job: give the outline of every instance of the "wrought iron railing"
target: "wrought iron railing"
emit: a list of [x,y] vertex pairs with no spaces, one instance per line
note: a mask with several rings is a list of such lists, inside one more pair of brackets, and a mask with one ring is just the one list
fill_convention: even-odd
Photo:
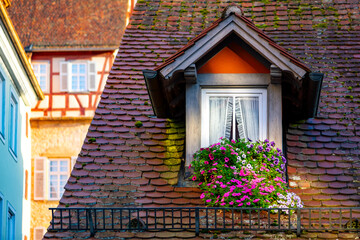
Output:
[[194,230],[198,236],[200,231],[223,230],[250,231],[289,231],[296,232],[299,237],[302,230],[315,231],[323,230],[354,231],[359,231],[360,207],[348,208],[275,208],[268,209],[260,208],[226,208],[204,207],[168,207],[158,208],[141,207],[137,208],[49,208],[52,212],[52,218],[49,230],[89,230],[93,236],[97,230],[154,230],[187,229]]

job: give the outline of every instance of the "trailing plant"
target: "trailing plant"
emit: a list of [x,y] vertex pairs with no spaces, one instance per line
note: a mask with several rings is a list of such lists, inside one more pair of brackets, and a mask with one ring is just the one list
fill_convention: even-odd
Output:
[[275,148],[275,143],[268,140],[253,142],[249,142],[244,139],[236,140],[230,140],[222,138],[220,142],[213,144],[207,148],[202,148],[194,154],[194,160],[189,167],[194,167],[193,181],[199,181],[199,186],[203,192],[200,197],[209,206],[238,207],[282,208],[303,207],[301,200],[296,194],[289,192],[284,177],[283,178],[286,164],[286,160],[279,148]]

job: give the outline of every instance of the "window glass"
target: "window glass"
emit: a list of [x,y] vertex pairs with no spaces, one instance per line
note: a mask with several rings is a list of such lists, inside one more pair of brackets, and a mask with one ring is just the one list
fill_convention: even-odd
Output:
[[17,156],[17,133],[18,109],[18,105],[17,100],[16,100],[14,95],[11,93],[10,102],[10,120],[9,139],[9,147],[12,153],[16,156]]
[[74,91],[86,91],[86,76],[87,78],[86,69],[86,63],[72,63],[71,66],[72,71],[71,84],[71,90]]
[[266,138],[266,90],[256,89],[224,90],[211,89],[213,90],[203,90],[203,99],[204,103],[202,111],[202,147],[218,142],[221,137],[232,139],[246,138],[254,141]]
[[49,73],[48,68],[48,63],[33,63],[33,67],[34,73],[37,79],[42,90],[45,92],[47,91],[48,79]]
[[69,167],[70,161],[67,159],[50,159],[49,162],[49,199],[60,199],[64,191],[64,187],[66,183],[69,176]]

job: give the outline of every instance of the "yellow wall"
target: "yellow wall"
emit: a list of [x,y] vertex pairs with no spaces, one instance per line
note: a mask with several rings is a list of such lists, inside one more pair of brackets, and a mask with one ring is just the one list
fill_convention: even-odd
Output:
[[48,208],[57,206],[59,201],[34,200],[34,157],[66,157],[77,156],[80,151],[88,129],[91,120],[85,118],[79,119],[73,118],[75,119],[53,120],[31,120],[31,138],[32,156],[31,197],[31,225],[30,240],[33,240],[34,227],[41,227],[47,228],[51,219],[51,213]]

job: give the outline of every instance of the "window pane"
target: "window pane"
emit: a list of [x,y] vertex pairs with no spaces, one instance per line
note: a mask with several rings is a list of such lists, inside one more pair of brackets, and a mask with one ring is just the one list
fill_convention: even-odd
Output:
[[80,88],[79,86],[80,90],[85,90],[85,76],[80,76],[80,84],[79,82],[80,86]]
[[41,64],[40,67],[40,72],[41,74],[45,74],[46,72],[46,65],[45,64]]
[[80,64],[79,67],[79,73],[81,74],[85,74],[85,64]]
[[76,64],[72,64],[72,72],[73,74],[77,74],[78,72],[78,65]]
[[62,172],[66,172],[67,174],[68,170],[68,161],[60,161],[60,171]]
[[237,129],[239,137],[249,139],[253,141],[259,140],[259,97],[236,97],[235,104],[235,113],[237,125]]
[[58,162],[56,161],[50,161],[50,172],[57,172],[58,170]]
[[72,90],[78,90],[78,77],[76,76],[72,76]]
[[232,115],[233,97],[217,97],[209,97],[209,144],[212,144],[218,142],[220,137],[225,137],[229,138],[230,137],[232,122]]

